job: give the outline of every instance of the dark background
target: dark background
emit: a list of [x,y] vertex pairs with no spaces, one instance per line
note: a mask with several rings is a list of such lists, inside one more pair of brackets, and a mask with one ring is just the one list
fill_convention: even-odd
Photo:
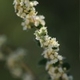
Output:
[[[67,58],[67,60],[71,65],[71,71],[70,71],[73,76],[74,76],[74,80],[80,80],[80,70],[79,53],[79,1],[77,0],[38,0],[40,4],[36,7],[38,12],[46,17],[46,24],[48,28],[49,34],[50,36],[55,37],[56,37],[60,44],[60,51],[59,53]],[[12,0],[8,0],[4,1],[5,0],[0,0],[0,34],[5,34],[8,38],[8,42],[12,45],[16,47],[22,47],[28,50],[28,54],[27,61],[29,64],[29,65],[33,70],[40,78],[40,80],[47,80],[46,77],[46,73],[44,69],[44,67],[40,67],[36,65],[40,58],[41,58],[41,54],[42,52],[41,48],[37,47],[36,43],[35,43],[33,34],[34,30],[23,31],[22,28],[21,23],[22,21],[23,20],[16,16],[16,15],[14,11],[13,4],[12,6],[13,1]],[[0,62],[0,80],[15,80],[17,79],[13,78],[5,66],[6,65],[2,62]]]

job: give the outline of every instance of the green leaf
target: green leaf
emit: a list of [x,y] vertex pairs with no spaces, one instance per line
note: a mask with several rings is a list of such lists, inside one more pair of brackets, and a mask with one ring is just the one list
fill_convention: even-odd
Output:
[[47,59],[43,58],[45,59],[41,59],[38,64],[41,65],[46,65]]
[[35,28],[40,29],[42,26],[40,23],[38,27]]
[[67,69],[65,70],[69,70],[70,68],[70,64],[66,62],[62,64],[62,67]]
[[54,64],[53,65],[54,67],[58,66],[60,62],[58,61]]

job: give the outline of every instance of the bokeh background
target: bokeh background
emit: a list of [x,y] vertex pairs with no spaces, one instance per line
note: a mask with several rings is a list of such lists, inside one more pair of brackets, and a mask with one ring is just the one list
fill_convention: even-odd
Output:
[[[74,76],[74,80],[80,80],[80,70],[79,53],[79,44],[78,40],[79,30],[79,1],[77,0],[38,0],[40,4],[36,7],[39,13],[40,14],[44,15],[46,18],[46,24],[48,27],[49,35],[53,37],[56,37],[60,44],[60,51],[59,53],[67,58],[67,60],[71,65],[71,71],[70,71],[73,76]],[[36,42],[35,42],[33,34],[34,30],[23,31],[22,28],[21,23],[22,21],[23,20],[16,16],[16,15],[14,11],[13,4],[13,0],[0,0],[0,34],[5,34],[7,36],[9,44],[16,47],[22,47],[28,50],[28,54],[26,58],[27,61],[30,67],[31,68],[32,68],[35,73],[39,76],[40,80],[47,80],[46,78],[47,74],[44,69],[44,67],[37,66],[38,61],[42,58],[41,57],[42,49],[41,48],[37,46]],[[0,80],[18,80],[14,78],[13,78],[7,69],[4,63],[2,62],[0,62]]]

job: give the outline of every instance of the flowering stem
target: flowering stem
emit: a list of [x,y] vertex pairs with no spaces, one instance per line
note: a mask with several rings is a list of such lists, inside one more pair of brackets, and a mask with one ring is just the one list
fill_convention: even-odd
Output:
[[[33,78],[33,80],[39,80],[35,73],[33,72],[27,64],[28,63],[20,62],[20,66],[25,70],[25,72],[29,73]],[[7,46],[3,46],[3,50],[1,51],[5,51],[7,54],[7,56],[11,54],[12,54],[13,50],[9,47]]]
[[60,45],[56,39],[57,38],[53,38],[48,35],[48,31],[45,23],[45,19],[44,21],[45,17],[42,15],[38,15],[38,13],[35,8],[35,7],[38,3],[37,1],[27,0],[14,0],[14,4],[13,2],[15,10],[15,11],[17,15],[18,16],[23,19],[22,26],[23,26],[23,30],[31,29],[32,28],[36,28],[36,29],[34,33],[36,41],[38,41],[41,48],[43,48],[43,50],[44,50],[42,54],[45,59],[47,60],[45,66],[46,64],[46,70],[47,70],[49,75],[51,79],[52,80],[73,80],[72,76],[71,76],[67,74],[70,67],[71,66],[67,63],[62,62],[64,61],[64,60],[63,56],[62,56],[58,54],[59,48]]

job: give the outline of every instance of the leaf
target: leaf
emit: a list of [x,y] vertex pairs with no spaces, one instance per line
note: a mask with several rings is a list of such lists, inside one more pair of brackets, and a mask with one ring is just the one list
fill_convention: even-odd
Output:
[[38,64],[41,65],[46,65],[47,59],[43,58],[45,59],[41,59]]
[[40,23],[38,27],[35,28],[40,29],[42,26]]
[[58,61],[54,64],[53,65],[54,67],[58,66],[60,62]]
[[66,62],[62,64],[62,67],[67,69],[65,70],[69,70],[70,68],[70,64]]

